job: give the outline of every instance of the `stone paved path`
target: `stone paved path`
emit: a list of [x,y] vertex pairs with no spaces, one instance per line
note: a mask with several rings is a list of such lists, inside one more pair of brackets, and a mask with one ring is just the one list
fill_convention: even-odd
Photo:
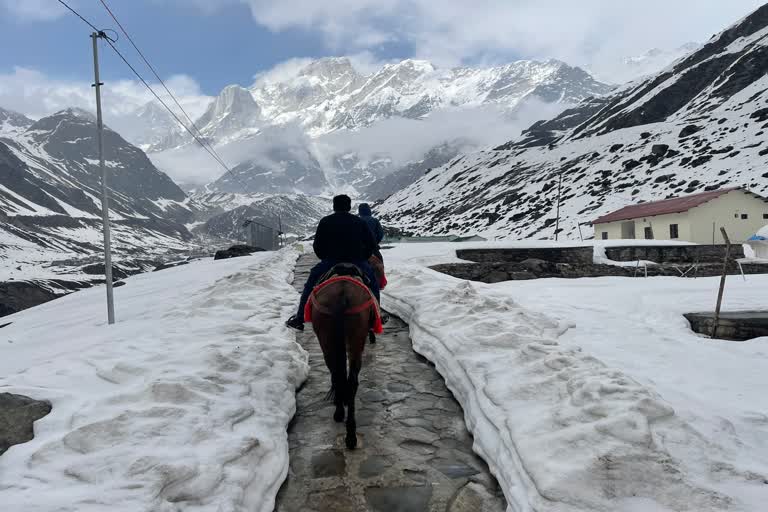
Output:
[[[332,421],[333,406],[323,400],[330,386],[330,378],[317,342],[310,328],[297,338],[310,355],[310,377],[297,395],[297,414],[289,428],[290,456],[289,476],[278,494],[275,512],[503,512],[506,507],[503,495],[485,463],[472,452],[472,439],[465,426],[461,409],[435,369],[413,351],[406,324],[393,316],[376,345],[367,345],[358,394],[358,449],[349,452],[344,446],[344,425]],[[297,263],[295,286],[301,288],[315,259],[304,256]]]

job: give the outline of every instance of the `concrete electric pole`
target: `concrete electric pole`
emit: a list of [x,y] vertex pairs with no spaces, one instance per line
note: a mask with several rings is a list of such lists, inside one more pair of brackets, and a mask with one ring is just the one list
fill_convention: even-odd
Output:
[[103,32],[95,32],[91,35],[93,46],[94,72],[95,81],[93,85],[95,89],[97,120],[97,137],[99,164],[101,173],[103,229],[105,274],[107,298],[107,308],[108,324],[114,324],[115,320],[113,293],[111,250],[111,241],[109,215],[108,192],[108,186],[103,151],[103,128],[100,89],[102,84],[99,78],[98,41],[101,37],[106,37]]

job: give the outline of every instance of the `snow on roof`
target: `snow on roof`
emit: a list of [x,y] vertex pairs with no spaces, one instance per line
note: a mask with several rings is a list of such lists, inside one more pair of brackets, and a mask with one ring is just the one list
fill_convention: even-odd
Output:
[[643,203],[627,206],[598,218],[591,223],[596,224],[600,224],[643,217],[649,217],[667,214],[687,212],[691,209],[735,190],[740,190],[752,194],[761,199],[766,200],[758,195],[738,187],[731,187],[680,197]]

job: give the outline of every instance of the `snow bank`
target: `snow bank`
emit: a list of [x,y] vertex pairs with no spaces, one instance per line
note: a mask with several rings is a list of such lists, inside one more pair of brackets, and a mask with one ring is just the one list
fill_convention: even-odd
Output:
[[[768,395],[765,391],[768,386],[768,338],[761,338],[742,343],[706,339],[693,332],[682,315],[689,312],[713,310],[720,278],[683,279],[668,277],[641,279],[604,277],[572,280],[552,279],[500,283],[492,287],[495,292],[514,297],[525,307],[537,311],[544,311],[572,327],[558,340],[564,347],[579,347],[659,393],[675,410],[678,416],[707,443],[664,443],[672,457],[684,464],[686,473],[698,475],[735,500],[745,503],[744,510],[762,511],[768,500]],[[728,276],[723,306],[724,311],[768,309],[768,275],[748,275],[745,280],[738,276]],[[666,438],[674,439],[674,431]]]
[[409,248],[399,247],[389,255],[391,282],[384,294],[384,307],[409,322],[415,350],[434,362],[465,411],[465,419],[475,438],[475,450],[486,460],[502,486],[512,511],[681,511],[747,510],[735,499],[722,493],[686,470],[687,466],[671,455],[668,446],[685,446],[687,455],[707,461],[708,441],[676,415],[672,407],[649,387],[572,346],[562,347],[556,339],[566,331],[568,325],[522,307],[506,293],[484,284],[464,282],[405,261],[422,257],[409,254]]
[[126,285],[115,289],[118,324],[105,326],[104,288],[86,290],[3,319],[14,323],[0,331],[0,390],[52,401],[53,412],[35,424],[35,440],[12,448],[0,458],[0,491],[4,510],[45,511],[61,510],[94,511],[270,511],[288,468],[287,424],[295,413],[295,390],[308,376],[307,357],[281,319],[295,306],[296,294],[288,282],[297,254],[293,249],[222,261],[209,260],[126,279]]

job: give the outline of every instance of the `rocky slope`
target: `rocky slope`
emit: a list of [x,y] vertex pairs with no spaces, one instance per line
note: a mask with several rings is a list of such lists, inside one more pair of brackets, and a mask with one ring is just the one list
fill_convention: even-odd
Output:
[[[386,222],[416,233],[479,233],[495,237],[551,237],[555,233],[558,179],[562,178],[561,230],[567,238],[579,238],[579,225],[626,204],[736,185],[747,187],[759,194],[768,195],[768,147],[766,143],[768,119],[768,5],[764,6],[712,39],[699,50],[652,77],[628,85],[606,98],[589,100],[551,120],[534,124],[523,136],[496,149],[462,156],[387,199],[378,209]],[[582,228],[583,235],[591,235],[591,227]]]
[[241,194],[209,193],[196,195],[194,199],[212,207],[205,222],[195,227],[193,231],[207,236],[236,241],[247,241],[243,225],[247,219],[275,229],[281,229],[288,237],[301,237],[313,233],[319,219],[332,211],[331,199],[301,195],[277,194],[257,194],[249,195]]
[[[98,272],[88,271],[89,265],[98,261],[103,247],[102,238],[100,173],[96,151],[96,122],[89,113],[70,108],[33,122],[18,115],[12,116],[18,129],[9,137],[0,137],[0,261],[0,282],[21,281],[29,279],[47,280],[55,293],[68,287],[57,280],[70,279],[87,283],[98,278]],[[195,213],[186,196],[167,176],[156,169],[140,149],[128,143],[114,131],[104,128],[105,159],[111,193],[110,204],[115,260],[157,258],[169,252],[187,251],[192,236],[184,224],[191,221]]]

